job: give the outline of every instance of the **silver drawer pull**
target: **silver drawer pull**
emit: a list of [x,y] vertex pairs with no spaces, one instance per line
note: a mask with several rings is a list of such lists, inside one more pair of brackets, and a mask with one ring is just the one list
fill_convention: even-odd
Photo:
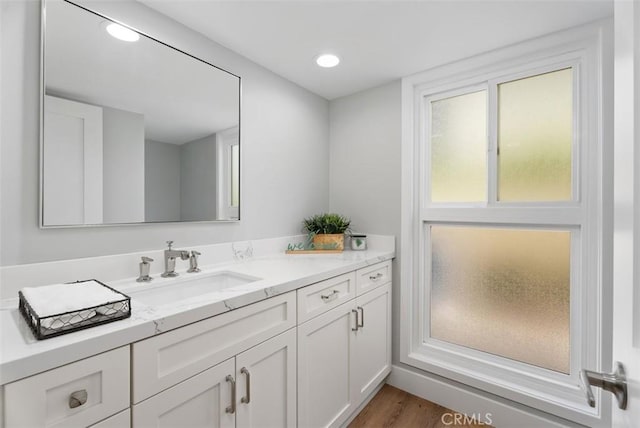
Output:
[[355,328],[352,327],[351,330],[353,331],[357,331],[360,325],[359,322],[359,313],[356,309],[352,309],[351,313],[355,313]]
[[86,403],[88,398],[88,394],[86,390],[84,389],[82,390],[76,391],[71,393],[69,397],[69,401],[68,403],[70,408],[76,408]]
[[359,328],[364,328],[364,311],[363,307],[358,306],[357,308],[360,312],[360,319],[358,325]]
[[246,367],[242,367],[240,371],[242,374],[246,375],[246,396],[241,398],[241,402],[246,404],[250,403],[250,373]]
[[337,290],[332,290],[332,292],[328,294],[324,295],[321,295],[322,300],[326,303],[330,302],[334,300],[338,297],[339,293],[339,291]]
[[235,380],[232,375],[227,375],[225,379],[226,381],[231,383],[231,405],[227,407],[226,406],[225,412],[227,413],[234,414],[236,410],[236,384]]
[[383,277],[383,274],[379,272],[375,275],[373,275],[369,276],[369,279],[373,281],[376,281],[382,277]]

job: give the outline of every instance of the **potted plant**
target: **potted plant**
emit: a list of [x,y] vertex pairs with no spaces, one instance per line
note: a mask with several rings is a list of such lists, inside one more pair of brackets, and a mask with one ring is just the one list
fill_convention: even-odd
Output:
[[350,230],[350,219],[335,213],[325,213],[312,216],[303,220],[303,229],[312,237],[314,249],[321,250],[338,250],[342,251],[344,248],[344,233]]

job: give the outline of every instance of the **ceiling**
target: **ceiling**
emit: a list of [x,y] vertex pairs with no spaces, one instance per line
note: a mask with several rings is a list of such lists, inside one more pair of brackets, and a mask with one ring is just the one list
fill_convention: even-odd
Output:
[[[327,99],[333,99],[372,87],[439,65],[528,39],[613,15],[613,0],[576,0],[564,1],[542,0],[463,1],[453,0],[374,1],[360,0],[289,1],[199,0],[138,0],[274,72]],[[321,69],[314,64],[314,57],[323,52],[335,52],[343,61],[334,69]]]
[[112,37],[104,30],[107,22],[104,18],[69,3],[52,1],[47,3],[45,35],[45,68],[46,94],[141,115],[145,128],[145,139],[179,145],[209,136],[219,131],[237,126],[239,122],[239,81],[237,77],[192,58],[144,36],[134,43],[123,42]]

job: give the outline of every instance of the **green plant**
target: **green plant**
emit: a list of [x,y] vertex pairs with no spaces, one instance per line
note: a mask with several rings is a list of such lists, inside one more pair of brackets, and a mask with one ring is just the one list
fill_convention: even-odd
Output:
[[350,225],[351,221],[349,218],[333,213],[326,213],[312,216],[303,220],[303,229],[310,234],[341,234],[350,230]]

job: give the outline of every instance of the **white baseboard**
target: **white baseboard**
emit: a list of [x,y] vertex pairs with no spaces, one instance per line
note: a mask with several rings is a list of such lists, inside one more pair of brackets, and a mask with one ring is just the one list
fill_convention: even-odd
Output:
[[[508,401],[456,383],[442,380],[434,376],[428,376],[394,365],[390,375],[387,379],[388,384],[422,398],[473,418],[478,422],[486,422],[497,428],[527,428],[578,427],[583,426],[515,403],[511,404]],[[454,428],[456,423],[450,415],[443,423]],[[463,425],[461,421],[458,425]]]

